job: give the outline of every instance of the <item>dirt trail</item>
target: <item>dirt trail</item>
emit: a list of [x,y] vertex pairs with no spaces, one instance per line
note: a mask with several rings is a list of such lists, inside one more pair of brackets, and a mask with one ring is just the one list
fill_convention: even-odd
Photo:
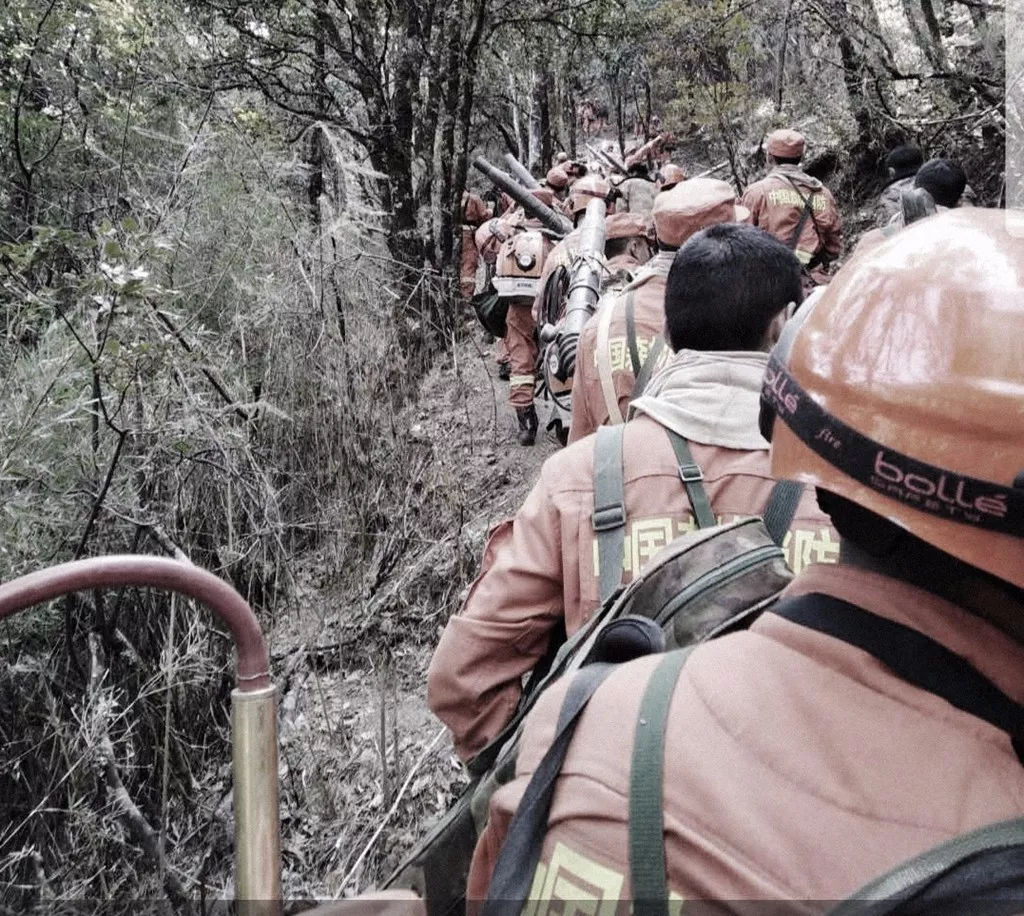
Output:
[[[283,843],[286,897],[353,895],[383,880],[433,820],[445,811],[466,781],[463,770],[451,749],[449,737],[425,706],[425,676],[431,653],[444,622],[440,613],[428,644],[423,644],[423,625],[434,609],[421,607],[420,634],[404,638],[401,617],[392,622],[395,629],[387,651],[367,651],[358,644],[346,644],[332,628],[339,602],[352,602],[351,595],[339,595],[314,556],[299,564],[298,579],[302,612],[282,622],[271,637],[285,674],[281,714]],[[558,448],[543,432],[532,449],[516,444],[514,415],[507,404],[507,384],[498,380],[490,346],[481,343],[476,327],[424,378],[410,434],[433,447],[435,458],[464,485],[463,505],[468,507],[457,546],[475,576],[486,532],[493,523],[515,512],[535,480],[542,461]],[[415,558],[407,570],[397,570],[394,576],[415,575]]]

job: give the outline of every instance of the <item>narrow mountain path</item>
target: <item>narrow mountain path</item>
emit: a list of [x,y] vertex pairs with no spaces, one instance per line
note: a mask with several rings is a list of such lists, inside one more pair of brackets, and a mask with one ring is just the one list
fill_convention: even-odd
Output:
[[[432,449],[437,470],[458,481],[450,533],[399,565],[371,602],[373,610],[356,607],[363,599],[346,591],[330,568],[329,547],[303,558],[296,566],[298,612],[284,616],[270,635],[281,689],[281,778],[285,896],[293,900],[353,895],[382,881],[435,818],[441,816],[467,781],[462,767],[452,751],[449,737],[426,707],[425,673],[448,612],[420,599],[423,583],[443,568],[452,590],[447,606],[456,607],[477,570],[488,528],[516,511],[535,480],[544,459],[559,447],[542,433],[532,449],[517,446],[514,415],[507,403],[507,384],[498,379],[490,345],[482,344],[478,327],[468,329],[423,381],[409,433]],[[366,614],[373,615],[373,637],[367,637]],[[347,623],[362,620],[362,630]]]

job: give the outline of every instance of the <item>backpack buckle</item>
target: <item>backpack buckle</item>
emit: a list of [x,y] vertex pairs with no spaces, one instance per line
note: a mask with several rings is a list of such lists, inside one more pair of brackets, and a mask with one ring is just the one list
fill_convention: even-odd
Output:
[[595,531],[600,532],[611,530],[624,526],[626,522],[626,515],[624,506],[619,502],[608,506],[596,507],[592,516],[592,526]]
[[689,484],[703,481],[704,477],[702,472],[699,466],[695,464],[681,464],[679,467],[679,474],[681,479],[684,484]]

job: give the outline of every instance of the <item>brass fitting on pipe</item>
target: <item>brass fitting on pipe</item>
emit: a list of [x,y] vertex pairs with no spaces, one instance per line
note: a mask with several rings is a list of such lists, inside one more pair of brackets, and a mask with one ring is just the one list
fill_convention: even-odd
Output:
[[232,733],[235,819],[236,897],[239,913],[243,916],[276,916],[281,913],[281,865],[278,781],[277,690],[272,686],[244,693],[236,688],[232,693]]

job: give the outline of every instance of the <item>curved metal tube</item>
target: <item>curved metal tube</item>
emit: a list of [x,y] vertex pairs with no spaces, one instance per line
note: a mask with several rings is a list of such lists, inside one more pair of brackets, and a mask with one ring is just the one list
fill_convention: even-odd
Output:
[[262,632],[250,606],[228,583],[197,566],[162,557],[119,555],[78,560],[41,570],[0,585],[0,619],[40,603],[81,590],[127,586],[163,588],[196,599],[211,609],[230,628],[237,652],[236,687],[232,693],[232,730],[235,822],[236,894],[243,915],[281,913],[281,867],[278,786],[277,691],[270,680],[269,658]]
[[472,163],[473,167],[490,179],[494,185],[514,199],[529,214],[540,221],[547,228],[562,237],[573,230],[573,223],[544,204],[505,172],[495,167],[482,157],[476,157]]
[[262,632],[251,608],[230,585],[214,575],[195,566],[167,558],[146,556],[114,555],[73,561],[31,573],[0,586],[0,619],[35,605],[73,592],[98,588],[132,586],[161,588],[191,597],[207,605],[230,628],[237,650],[236,688],[243,692],[254,692],[270,686],[269,658]]
[[561,382],[573,375],[579,336],[586,322],[593,313],[600,297],[601,277],[601,265],[604,252],[606,204],[603,199],[594,199],[589,203],[581,226],[580,238],[577,256],[573,264],[565,316],[556,338],[556,346],[559,359],[559,368],[554,374]]

